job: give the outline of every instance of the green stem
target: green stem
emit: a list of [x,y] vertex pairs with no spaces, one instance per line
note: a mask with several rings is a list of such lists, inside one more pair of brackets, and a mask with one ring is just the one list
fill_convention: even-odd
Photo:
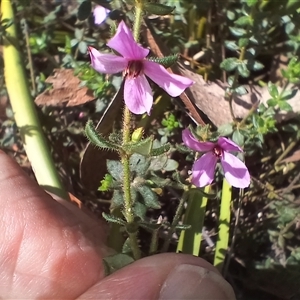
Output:
[[230,207],[232,192],[232,188],[229,184],[225,178],[223,180],[222,194],[220,212],[219,224],[218,239],[216,245],[214,260],[214,264],[221,273],[225,259],[228,248],[229,236],[230,218],[230,214],[231,210]]
[[[63,198],[68,199],[68,195],[61,183],[47,144],[35,107],[28,85],[27,78],[23,64],[23,60],[19,51],[17,30],[14,23],[7,28],[4,37],[3,56],[5,68],[5,81],[16,123],[20,131],[23,140],[26,153],[34,171],[38,183],[47,190]],[[2,20],[8,19],[9,20],[14,19],[14,14],[10,0],[1,1]]]
[[[206,208],[208,200],[204,195],[199,189],[192,188],[189,191],[187,206],[184,218],[184,224],[191,225],[191,228],[187,230],[181,231],[179,240],[176,252],[194,255],[198,257],[200,250],[202,238],[202,232],[205,216]],[[204,193],[209,193],[211,189],[211,185],[205,187]]]

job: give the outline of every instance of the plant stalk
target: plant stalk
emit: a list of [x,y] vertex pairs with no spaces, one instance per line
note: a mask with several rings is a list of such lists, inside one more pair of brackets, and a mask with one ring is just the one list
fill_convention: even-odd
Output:
[[[45,137],[41,126],[29,88],[29,84],[26,79],[27,77],[23,64],[23,60],[20,53],[18,43],[18,38],[15,23],[7,28],[4,36],[3,55],[5,69],[4,73],[7,90],[12,108],[14,113],[14,117],[24,143],[24,147],[35,174],[37,182],[48,191],[62,198],[68,199],[68,195],[61,183]],[[10,0],[1,1],[2,20],[14,20],[14,15],[12,5]]]

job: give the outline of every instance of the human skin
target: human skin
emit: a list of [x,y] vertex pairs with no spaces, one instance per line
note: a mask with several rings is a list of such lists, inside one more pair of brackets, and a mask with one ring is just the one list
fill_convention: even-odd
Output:
[[204,260],[192,256],[172,253],[156,255],[139,260],[109,276],[105,277],[102,258],[111,251],[103,244],[106,239],[105,224],[95,219],[63,200],[55,200],[43,190],[21,170],[19,166],[4,153],[0,150],[0,293],[0,299],[231,299],[235,299],[232,289],[228,283],[221,277],[216,269]]

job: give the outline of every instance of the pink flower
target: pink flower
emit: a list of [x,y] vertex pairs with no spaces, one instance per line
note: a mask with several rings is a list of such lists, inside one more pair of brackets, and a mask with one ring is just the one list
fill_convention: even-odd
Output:
[[103,23],[107,16],[110,11],[110,10],[107,9],[99,5],[96,5],[93,11],[94,19],[95,24],[100,25],[102,23]]
[[186,88],[193,84],[193,81],[187,78],[167,72],[165,68],[159,64],[145,59],[145,57],[149,54],[149,50],[144,48],[136,43],[131,32],[122,20],[118,27],[116,35],[106,44],[117,52],[122,56],[111,54],[101,53],[89,46],[92,67],[97,71],[101,73],[112,74],[124,71],[125,80],[124,91],[124,101],[130,111],[136,114],[142,114],[146,112],[149,114],[153,103],[153,96],[151,88],[146,76],[148,77],[167,92],[170,96],[175,97],[179,96]]
[[220,159],[225,176],[230,185],[239,188],[247,188],[250,184],[250,175],[247,168],[243,162],[233,155],[229,153],[229,151],[242,152],[242,149],[232,141],[224,137],[220,137],[216,143],[210,142],[201,142],[195,139],[188,128],[182,132],[182,137],[184,144],[193,150],[200,152],[207,152],[199,158],[194,164],[192,170],[192,183],[197,186],[200,187],[206,186],[212,182],[214,178],[215,168],[218,161]]

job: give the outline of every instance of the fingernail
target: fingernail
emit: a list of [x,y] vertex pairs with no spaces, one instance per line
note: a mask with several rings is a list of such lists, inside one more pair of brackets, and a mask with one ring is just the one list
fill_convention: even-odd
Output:
[[221,276],[216,273],[195,265],[182,264],[173,269],[169,274],[160,291],[159,299],[190,299],[207,300],[211,299],[216,300],[232,300],[236,299],[232,288]]

